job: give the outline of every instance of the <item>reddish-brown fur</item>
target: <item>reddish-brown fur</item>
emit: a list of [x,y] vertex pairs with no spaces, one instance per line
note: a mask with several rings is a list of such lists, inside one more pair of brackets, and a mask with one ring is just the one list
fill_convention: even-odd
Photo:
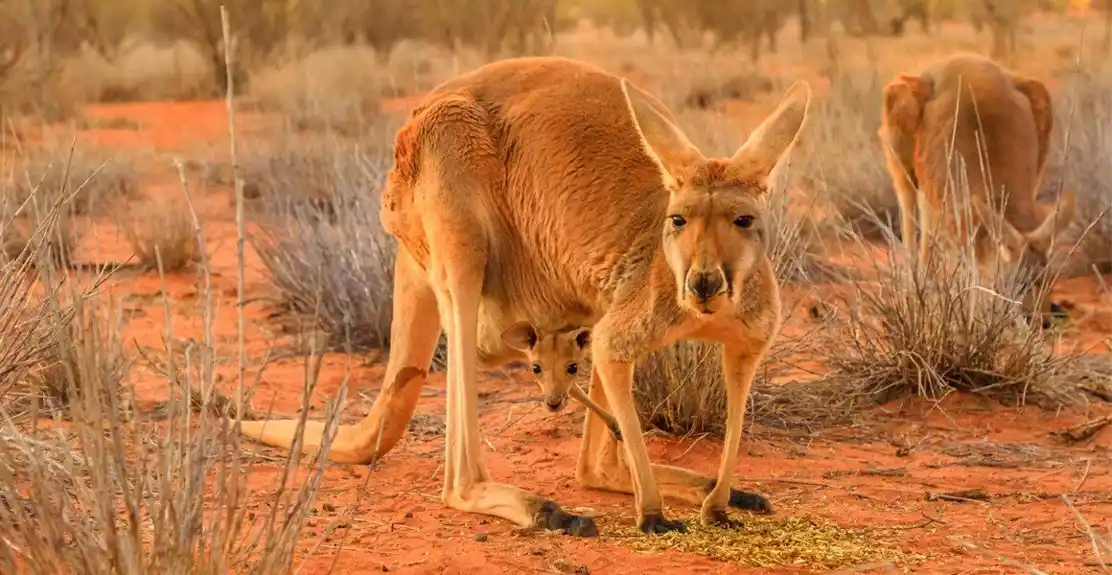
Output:
[[[1042,82],[1018,75],[981,56],[960,54],[930,66],[918,76],[901,75],[883,90],[883,125],[879,132],[900,204],[903,241],[908,250],[914,248],[916,226],[915,213],[918,203],[921,258],[927,258],[941,228],[949,230],[949,235],[963,242],[968,233],[963,218],[955,219],[954,202],[967,183],[976,230],[977,254],[983,264],[996,251],[1006,261],[1043,276],[1054,235],[1065,228],[1074,214],[1074,193],[1065,190],[1056,209],[1035,201],[1049,150],[1049,137],[1054,124],[1050,95]],[[1026,311],[1047,310],[1045,283],[1037,282],[1023,294]],[[996,249],[991,249],[990,236],[996,238]]]
[[[524,319],[543,326],[570,325],[590,326],[593,364],[589,397],[616,418],[624,441],[619,444],[596,414],[587,417],[576,475],[588,487],[634,493],[640,528],[660,532],[684,528],[663,516],[661,493],[701,503],[704,521],[728,525],[727,507],[769,511],[765,499],[730,488],[746,401],[755,371],[780,326],[780,295],[766,253],[763,205],[764,181],[793,144],[806,116],[811,92],[803,82],[791,87],[779,107],[730,159],[708,160],[680,132],[666,108],[651,95],[592,66],[561,58],[518,58],[493,63],[441,85],[430,94],[397,136],[395,164],[382,195],[382,223],[401,243],[395,271],[394,316],[386,381],[429,365],[441,327],[448,333],[449,351],[444,500],[451,507],[584,535],[595,533],[593,520],[564,513],[556,504],[490,478],[483,463],[476,404],[477,364],[497,365],[524,357],[500,338],[504,328]],[[634,361],[680,338],[722,342],[729,420],[720,469],[714,478],[649,461],[632,397]],[[423,378],[406,378],[398,385],[384,388],[367,419],[354,426],[341,426],[329,455],[336,462],[371,462],[385,453],[405,430]],[[272,445],[291,446],[297,422],[244,422],[243,433]],[[318,449],[322,426],[309,425],[303,449]]]

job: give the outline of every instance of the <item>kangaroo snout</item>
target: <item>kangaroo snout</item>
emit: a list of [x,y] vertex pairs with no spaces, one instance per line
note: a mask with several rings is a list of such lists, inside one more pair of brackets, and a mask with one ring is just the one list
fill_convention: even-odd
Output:
[[708,300],[722,293],[726,284],[724,275],[720,269],[710,270],[692,271],[688,273],[686,282],[688,290],[694,295],[703,300]]
[[548,396],[542,401],[549,412],[559,412],[566,406],[567,400],[567,394],[553,394]]

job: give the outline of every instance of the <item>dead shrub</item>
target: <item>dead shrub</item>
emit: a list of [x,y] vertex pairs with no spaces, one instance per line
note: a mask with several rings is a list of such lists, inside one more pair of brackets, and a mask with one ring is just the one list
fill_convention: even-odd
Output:
[[[18,421],[33,417],[67,417],[69,407],[76,402],[94,380],[100,385],[115,385],[117,395],[123,395],[123,385],[130,363],[124,352],[122,310],[117,305],[91,301],[90,296],[108,275],[97,277],[91,286],[78,289],[62,288],[57,291],[63,298],[53,304],[60,306],[54,317],[65,320],[43,326],[47,333],[42,336],[50,343],[39,364],[33,368],[22,385],[12,391],[11,402],[6,406],[11,417]],[[88,358],[81,359],[77,354],[78,346],[83,346],[89,354]],[[131,409],[122,404],[120,409]]]
[[161,270],[168,273],[179,272],[200,261],[200,257],[189,207],[184,201],[158,202],[151,201],[141,206],[133,206],[128,216],[121,221],[121,227],[137,258],[139,266],[145,270]]
[[[30,213],[9,212],[6,206],[0,208],[0,217],[7,218],[7,223],[0,235],[0,261],[7,263],[15,261],[27,254],[28,246],[35,241],[35,230],[43,227],[43,212],[46,208],[38,204],[28,208]],[[56,267],[69,267],[72,263],[72,255],[76,249],[79,237],[75,229],[73,217],[68,213],[69,207],[64,205],[53,218],[53,223],[49,228],[49,235],[43,239],[44,243],[38,251]]]
[[[323,471],[336,417],[335,404],[327,408],[323,446],[296,482],[290,479],[303,460],[296,446],[288,455],[276,485],[260,497],[253,497],[247,481],[254,461],[241,447],[237,425],[218,414],[217,369],[211,285],[204,283],[203,334],[186,355],[175,354],[172,322],[164,333],[166,383],[171,392],[161,424],[135,417],[120,383],[128,361],[122,357],[118,327],[121,317],[98,289],[109,272],[84,285],[49,265],[51,261],[38,252],[57,213],[57,206],[33,231],[32,254],[5,268],[0,283],[0,387],[0,493],[0,529],[5,535],[0,549],[0,573],[270,573],[291,571],[295,549]],[[56,425],[20,424],[9,400],[13,391],[27,388],[29,383],[47,386],[58,401]],[[301,411],[304,415],[319,372],[319,354],[311,350]],[[34,275],[40,280],[46,294],[32,298]],[[238,396],[249,399],[251,389],[240,386]],[[260,506],[270,511],[254,516]]]
[[[121,336],[122,316],[100,307],[89,307],[86,302],[108,276],[109,269],[101,269],[86,283],[61,270],[71,247],[59,248],[68,232],[62,228],[68,220],[63,215],[70,206],[63,198],[45,206],[32,197],[36,212],[19,223],[25,227],[16,234],[4,234],[5,248],[12,248],[4,267],[4,284],[14,291],[4,290],[5,295],[16,298],[3,309],[12,314],[5,326],[19,326],[32,331],[19,333],[21,341],[8,341],[12,345],[27,345],[34,359],[18,377],[0,383],[0,407],[15,421],[58,412],[72,403],[83,388],[81,383],[95,375],[82,371],[90,366],[100,371],[95,377],[121,385],[127,369]],[[95,363],[78,364],[74,355],[75,346],[88,338],[90,349],[96,350]],[[9,218],[4,231],[15,227],[15,219]],[[33,297],[27,282],[36,283]],[[18,240],[12,240],[10,235],[18,235]],[[17,253],[14,248],[18,243],[21,247]]]
[[681,341],[650,355],[638,364],[635,374],[634,392],[642,425],[680,436],[687,433],[723,433],[725,428],[726,396],[722,372],[720,345],[695,341]]
[[96,99],[103,102],[124,101],[190,100],[206,97],[215,92],[211,68],[197,48],[188,42],[179,41],[160,46],[142,37],[129,37],[121,44],[114,60],[102,62],[106,72],[95,78],[88,78],[88,83],[97,85]]
[[[401,120],[384,118],[372,126],[367,126],[359,141],[350,141],[335,132],[299,135],[286,132],[275,134],[245,147],[239,157],[240,175],[244,182],[244,198],[252,201],[251,209],[267,209],[277,204],[285,206],[306,205],[325,213],[333,212],[337,180],[347,183],[360,183],[368,175],[355,156],[367,158],[388,158],[392,156],[393,136]],[[233,186],[230,165],[219,163],[205,164],[205,175],[213,185]],[[362,193],[376,195],[379,188],[369,188]]]
[[295,130],[323,130],[358,136],[380,116],[380,100],[388,93],[387,70],[372,49],[361,47],[328,47],[311,53],[300,59],[265,68],[255,73],[250,80],[250,92],[264,110],[280,112]]
[[36,201],[52,203],[62,196],[71,197],[69,212],[74,215],[82,215],[92,213],[101,206],[133,197],[138,193],[138,178],[130,158],[122,157],[106,157],[103,153],[86,151],[69,145],[51,144],[44,147],[35,146],[23,149],[19,157],[0,174],[0,187],[10,191],[6,194],[9,204],[21,205],[35,194]]
[[[320,482],[337,411],[333,405],[327,410],[325,440],[319,455],[306,459],[309,469],[298,481],[291,478],[303,459],[296,448],[289,454],[275,487],[255,496],[247,484],[254,460],[243,451],[236,425],[207,408],[216,402],[216,356],[210,306],[205,311],[205,340],[179,362],[172,350],[173,332],[166,332],[167,383],[172,392],[161,424],[128,418],[127,403],[115,371],[105,370],[103,334],[83,331],[68,350],[65,368],[58,371],[71,401],[63,407],[69,421],[49,429],[14,425],[8,416],[0,426],[0,525],[6,541],[0,548],[0,571],[8,573],[228,573],[267,573],[291,571],[298,539]],[[61,306],[47,306],[42,323],[61,324],[71,317]],[[87,311],[75,313],[74,318],[88,317],[100,304],[93,296],[73,299]],[[308,370],[303,414],[318,372]],[[9,374],[18,364],[0,364],[0,374]],[[271,511],[255,515],[260,506]],[[191,407],[200,403],[194,418]],[[81,295],[71,291],[66,299]],[[86,325],[78,318],[73,326]]]
[[[1030,323],[1018,304],[1023,287],[1034,279],[1030,271],[982,269],[975,263],[973,241],[956,246],[956,251],[936,250],[924,263],[904,253],[897,239],[890,236],[887,257],[874,258],[869,280],[853,280],[850,293],[828,300],[830,329],[824,330],[821,344],[830,381],[838,383],[846,396],[868,397],[882,401],[909,394],[937,400],[954,391],[978,393],[1008,402],[1059,405],[1079,400],[1083,395],[1078,384],[1067,382],[1076,370],[1076,356],[1054,354],[1054,331],[1041,329],[1041,317]],[[1053,265],[1045,272],[1053,276],[1059,271]]]
[[329,334],[333,345],[344,348],[363,349],[388,347],[392,314],[393,270],[397,247],[395,239],[382,229],[379,219],[379,192],[388,167],[388,156],[365,154],[356,147],[334,140],[324,156],[303,155],[305,163],[286,169],[277,169],[258,175],[262,206],[253,216],[258,229],[250,241],[264,264],[285,308],[301,316],[314,316],[322,329]]
[[[300,535],[324,470],[322,458],[305,458],[310,470],[300,480],[291,478],[302,457],[294,453],[286,462],[276,485],[254,494],[246,482],[253,465],[231,423],[204,408],[191,418],[191,395],[200,395],[203,406],[211,401],[211,381],[202,392],[178,393],[168,405],[167,420],[160,426],[130,422],[121,417],[122,400],[114,383],[86,380],[82,398],[68,407],[72,423],[52,429],[0,426],[0,524],[7,542],[0,551],[0,569],[9,573],[113,572],[118,573],[269,573],[290,571]],[[80,363],[97,362],[94,339],[81,342],[75,353]],[[325,425],[332,426],[336,412],[330,408]],[[182,365],[182,373],[205,368]]]
[[51,356],[57,349],[57,339],[52,337],[51,328],[57,329],[61,326],[50,326],[48,300],[36,293],[37,267],[42,262],[49,263],[42,250],[52,233],[51,226],[55,223],[54,219],[46,218],[39,227],[31,230],[30,237],[22,244],[21,251],[5,262],[0,279],[0,406],[5,406],[23,395],[27,387],[27,379],[34,370],[50,363]]
[[[719,435],[726,430],[726,390],[722,370],[722,352],[720,344],[697,341],[681,341],[647,356],[636,365],[634,395],[642,425],[670,434],[679,435],[705,433]],[[758,370],[746,409],[758,415],[757,422],[782,428],[784,422],[794,421],[793,414],[823,405],[810,403],[807,397],[798,396],[798,385],[776,383],[782,377],[795,368],[794,361],[810,354],[810,334],[797,338],[779,336]],[[781,396],[790,397],[792,405],[785,411]]]

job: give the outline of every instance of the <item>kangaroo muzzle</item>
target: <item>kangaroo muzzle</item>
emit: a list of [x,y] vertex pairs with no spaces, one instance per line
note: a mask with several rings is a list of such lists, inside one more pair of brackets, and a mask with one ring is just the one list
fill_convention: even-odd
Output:
[[546,408],[550,412],[559,412],[567,405],[567,393],[555,394],[556,393],[546,396],[543,402]]
[[725,290],[726,282],[724,275],[720,270],[713,270],[693,271],[689,273],[686,279],[687,287],[690,293],[705,301],[721,294]]

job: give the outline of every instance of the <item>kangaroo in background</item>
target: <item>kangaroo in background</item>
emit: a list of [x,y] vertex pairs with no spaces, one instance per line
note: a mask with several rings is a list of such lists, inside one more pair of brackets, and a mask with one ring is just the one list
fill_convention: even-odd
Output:
[[915,249],[916,209],[921,235],[918,246],[921,261],[927,258],[939,229],[946,226],[963,239],[970,231],[954,220],[947,189],[962,192],[962,186],[947,186],[948,178],[964,165],[963,181],[967,181],[973,216],[980,225],[974,230],[978,261],[984,264],[995,253],[1017,273],[1029,274],[1021,305],[1029,315],[1057,313],[1058,306],[1049,302],[1047,266],[1052,240],[1073,221],[1076,194],[1064,189],[1056,205],[1046,205],[1035,201],[1046,163],[1053,120],[1050,94],[1042,82],[1015,73],[980,55],[958,54],[929,66],[918,75],[901,75],[886,86],[883,92],[883,124],[879,131],[901,212],[902,243],[910,250]]
[[[778,332],[781,320],[779,291],[769,258],[764,198],[771,173],[793,146],[807,116],[812,91],[804,81],[790,87],[777,107],[732,157],[708,159],[689,141],[665,106],[654,96],[592,65],[555,56],[499,60],[443,83],[431,92],[396,135],[394,163],[382,193],[381,221],[400,243],[396,264],[390,353],[384,383],[371,411],[359,424],[339,427],[328,457],[336,462],[369,463],[384,455],[401,437],[414,410],[442,327],[448,334],[447,401],[443,502],[452,508],[501,517],[521,526],[539,526],[585,536],[597,534],[594,519],[565,512],[557,503],[492,479],[484,463],[477,411],[478,364],[497,366],[524,357],[499,337],[506,327],[526,318],[541,325],[590,325],[592,367],[589,397],[617,419],[623,440],[619,445],[598,416],[588,412],[575,476],[586,487],[634,494],[637,525],[645,532],[685,531],[684,523],[664,517],[662,493],[700,504],[703,522],[731,527],[728,507],[771,512],[766,498],[731,488],[748,396],[756,369]],[[635,361],[657,349],[686,338],[721,342],[728,411],[721,463],[714,477],[650,462],[632,394]],[[294,442],[297,421],[242,422],[242,433],[269,445],[288,447]],[[320,445],[323,423],[307,422],[302,449],[313,453]]]

